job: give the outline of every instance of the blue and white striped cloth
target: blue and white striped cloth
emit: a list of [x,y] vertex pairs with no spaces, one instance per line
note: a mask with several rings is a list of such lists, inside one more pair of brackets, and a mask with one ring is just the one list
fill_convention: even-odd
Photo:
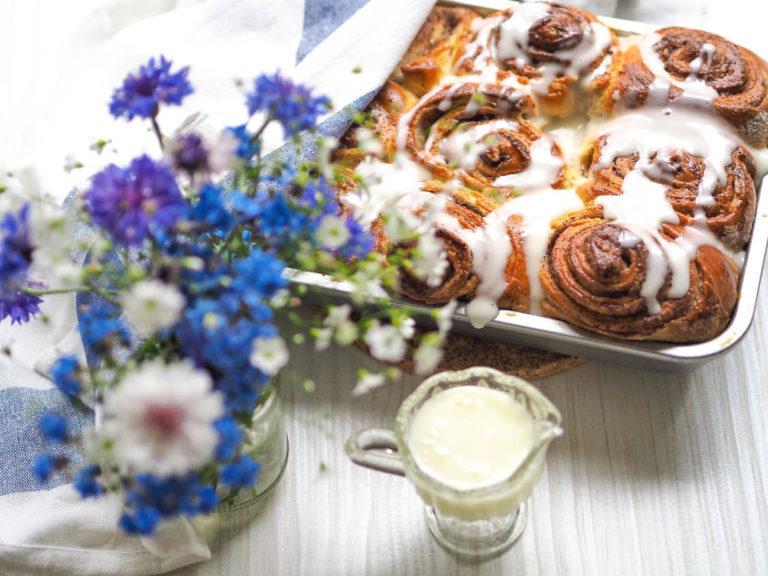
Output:
[[[27,130],[0,134],[6,149],[28,147],[27,166],[5,159],[3,169],[13,170],[28,194],[43,191],[65,198],[73,182],[61,172],[65,155],[71,152],[93,172],[105,162],[120,162],[154,144],[137,124],[115,123],[107,114],[106,100],[123,75],[150,56],[163,53],[180,65],[191,65],[190,76],[197,90],[183,110],[171,110],[160,119],[166,129],[193,121],[205,132],[243,121],[242,94],[233,81],[280,69],[331,97],[337,110],[347,107],[364,108],[398,62],[432,6],[432,0],[178,0],[174,3],[149,0],[102,0],[94,3],[49,3],[47,18],[56,23],[56,9],[68,14],[60,20],[74,32],[64,39],[51,36],[49,42],[62,42],[62,65],[43,73],[45,62],[27,54],[13,54],[14,58],[27,58],[18,67],[37,66],[46,89],[56,93],[43,110],[15,110],[37,118]],[[44,367],[62,353],[84,354],[75,327],[74,297],[57,295],[46,302],[47,323],[38,321],[19,327],[0,324],[0,345],[11,345],[16,361],[0,361],[0,519],[0,575],[65,574],[155,574],[210,557],[209,549],[187,523],[179,523],[153,541],[127,538],[115,530],[120,505],[113,499],[81,502],[70,485],[71,477],[61,473],[42,487],[29,471],[36,454],[48,448],[36,428],[40,414],[51,409],[63,414],[79,431],[93,424],[93,412],[60,394],[48,381],[30,371],[31,366]],[[109,137],[119,151],[87,158],[88,140]],[[348,126],[348,114],[340,113],[324,121],[323,132],[339,136]],[[71,448],[68,455],[76,465],[85,462],[83,450]],[[57,52],[47,45],[41,54]]]

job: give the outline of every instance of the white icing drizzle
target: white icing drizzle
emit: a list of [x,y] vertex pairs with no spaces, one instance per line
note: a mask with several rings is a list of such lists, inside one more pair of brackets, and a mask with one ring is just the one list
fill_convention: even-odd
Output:
[[709,107],[718,95],[716,90],[707,85],[705,81],[698,78],[697,74],[704,62],[710,63],[715,51],[715,47],[708,43],[703,44],[699,56],[691,62],[691,72],[685,80],[678,80],[667,71],[654,47],[662,38],[656,32],[642,37],[639,46],[644,61],[654,76],[654,80],[650,86],[646,104],[653,106],[663,106],[668,103],[670,89],[674,86],[683,90],[683,95],[677,100],[695,105]]
[[679,219],[666,197],[667,186],[651,180],[648,176],[658,178],[668,174],[671,167],[670,152],[678,150],[698,156],[705,161],[704,176],[700,184],[697,199],[698,206],[706,206],[715,201],[711,194],[719,182],[726,183],[725,169],[731,162],[731,156],[739,141],[728,126],[691,111],[675,110],[668,114],[658,109],[649,109],[625,115],[610,122],[611,127],[603,147],[597,168],[608,164],[617,157],[638,152],[639,158],[633,169],[624,177],[621,195],[598,197],[595,202],[603,207],[604,215],[628,231],[620,237],[623,246],[632,246],[641,241],[647,249],[646,275],[640,294],[644,298],[649,314],[657,314],[662,310],[657,296],[670,273],[671,283],[666,295],[670,298],[680,298],[688,292],[690,279],[690,263],[700,246],[707,245],[715,246],[725,254],[732,255],[708,228],[703,208],[697,209],[694,224],[685,227],[681,235],[674,240],[667,239],[660,233],[663,223],[679,224]]
[[494,180],[494,186],[501,187],[510,187],[522,190],[527,190],[551,186],[558,176],[564,165],[563,158],[553,153],[554,140],[548,135],[544,134],[532,143],[530,150],[530,160],[525,169],[517,173],[500,176]]
[[593,128],[608,136],[602,148],[597,169],[607,166],[616,158],[637,152],[640,156],[637,168],[652,176],[663,177],[664,173],[669,173],[671,152],[680,151],[700,157],[704,163],[704,173],[699,185],[696,204],[704,207],[714,205],[713,194],[718,184],[725,184],[727,180],[726,169],[732,162],[731,157],[740,141],[730,125],[694,110],[679,109],[669,110],[650,108],[625,114]]
[[[549,13],[551,6],[545,2],[527,2],[516,6],[508,17],[498,16],[486,19],[482,25],[473,26],[477,31],[476,39],[467,46],[459,64],[466,60],[472,60],[474,70],[498,69],[500,63],[511,60],[521,67],[532,63],[527,53],[529,32],[531,27]],[[535,93],[546,94],[555,77],[564,76],[577,78],[610,46],[612,37],[607,27],[600,23],[590,23],[578,45],[570,49],[558,53],[559,62],[544,62],[536,66],[542,75],[532,80],[530,85]],[[595,71],[588,76],[593,79],[606,70],[607,64],[604,60],[598,67],[602,72]],[[496,31],[498,31],[498,42],[492,42]]]

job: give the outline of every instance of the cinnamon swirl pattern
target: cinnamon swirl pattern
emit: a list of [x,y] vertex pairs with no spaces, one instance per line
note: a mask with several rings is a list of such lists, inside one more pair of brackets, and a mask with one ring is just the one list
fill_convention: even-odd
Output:
[[665,105],[673,103],[710,108],[735,127],[749,144],[759,147],[768,146],[768,66],[760,57],[720,36],[703,31],[679,27],[669,27],[637,39],[618,60],[601,106],[610,109],[616,100],[631,108],[647,105]]
[[[737,302],[740,253],[749,243],[757,202],[756,183],[768,167],[768,105],[766,64],[756,55],[716,35],[680,28],[667,28],[650,35],[620,40],[589,12],[555,3],[529,2],[484,17],[466,8],[436,8],[400,65],[370,107],[367,128],[379,137],[379,151],[362,150],[355,130],[346,135],[336,156],[358,175],[345,178],[339,187],[349,211],[378,235],[377,249],[385,253],[397,247],[412,255],[400,271],[399,293],[412,300],[435,305],[461,300],[474,326],[483,327],[503,309],[548,315],[587,330],[623,339],[695,342],[709,339],[725,330]],[[444,255],[437,278],[415,267],[425,236],[439,244]],[[421,235],[400,237],[391,209]]]

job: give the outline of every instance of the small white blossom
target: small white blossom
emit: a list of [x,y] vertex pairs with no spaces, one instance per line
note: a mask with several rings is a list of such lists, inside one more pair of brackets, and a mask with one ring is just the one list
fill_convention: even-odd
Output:
[[315,350],[320,351],[327,349],[330,345],[333,335],[333,330],[330,328],[325,328],[318,330],[315,334]]
[[283,340],[278,336],[267,338],[258,338],[254,340],[251,354],[249,358],[251,364],[265,374],[272,376],[276,374],[287,364],[289,357],[289,352]]
[[317,159],[321,174],[327,181],[332,182],[334,178],[334,165],[332,161],[332,155],[339,143],[337,139],[328,136],[319,138],[318,145],[318,154]]
[[72,155],[68,155],[65,157],[64,170],[67,173],[69,173],[76,169],[83,167],[83,164],[79,161]]
[[369,348],[372,355],[377,359],[384,362],[397,362],[402,359],[406,351],[406,341],[401,334],[398,328],[392,325],[382,325],[376,320],[365,334],[365,341]]
[[345,245],[349,241],[351,234],[343,218],[333,215],[326,215],[321,221],[316,231],[316,235],[321,244],[325,247],[331,249],[337,249]]
[[287,289],[279,289],[275,294],[270,300],[269,304],[273,308],[281,308],[286,307],[290,300],[290,291]]
[[358,327],[352,322],[348,321],[343,323],[337,328],[335,338],[336,342],[341,345],[348,345],[354,342],[358,336]]
[[399,326],[400,334],[407,340],[413,338],[415,331],[415,319],[408,317],[401,322]]
[[442,282],[449,265],[448,259],[442,243],[436,236],[434,230],[430,231],[421,235],[418,240],[417,245],[412,258],[414,275],[420,279],[425,281],[427,285],[433,288],[440,286]]
[[122,298],[122,306],[128,321],[142,336],[148,336],[159,330],[172,326],[178,319],[179,315],[185,304],[184,297],[175,286],[169,285],[157,280],[150,279],[137,282]]
[[358,379],[352,393],[353,396],[361,396],[382,385],[386,382],[385,374],[373,374],[365,372]]
[[427,374],[435,370],[443,357],[443,351],[441,347],[435,343],[423,342],[413,354],[415,365],[415,370],[417,374]]
[[213,390],[210,376],[187,361],[166,365],[162,361],[156,360],[144,364],[124,378],[117,388],[108,391],[105,402],[103,433],[113,444],[115,457],[118,463],[136,472],[146,472],[161,475],[183,474],[211,461],[219,436],[213,426],[215,421],[224,414],[224,402],[220,393]]
[[327,315],[324,320],[324,324],[332,328],[337,328],[349,320],[351,310],[351,306],[348,304],[344,304],[339,306],[331,306]]
[[380,155],[382,152],[382,146],[380,141],[372,130],[361,126],[357,129],[355,133],[359,149],[366,154],[375,155]]
[[436,320],[440,336],[445,337],[452,327],[452,317],[458,305],[457,301],[452,300],[437,311],[437,316]]

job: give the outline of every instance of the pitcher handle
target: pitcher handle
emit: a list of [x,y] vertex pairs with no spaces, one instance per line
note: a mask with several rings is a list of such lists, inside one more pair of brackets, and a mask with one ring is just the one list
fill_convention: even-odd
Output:
[[404,476],[405,472],[402,462],[398,453],[398,447],[393,431],[385,429],[365,429],[350,436],[345,445],[345,453],[354,463],[367,468],[395,475]]

